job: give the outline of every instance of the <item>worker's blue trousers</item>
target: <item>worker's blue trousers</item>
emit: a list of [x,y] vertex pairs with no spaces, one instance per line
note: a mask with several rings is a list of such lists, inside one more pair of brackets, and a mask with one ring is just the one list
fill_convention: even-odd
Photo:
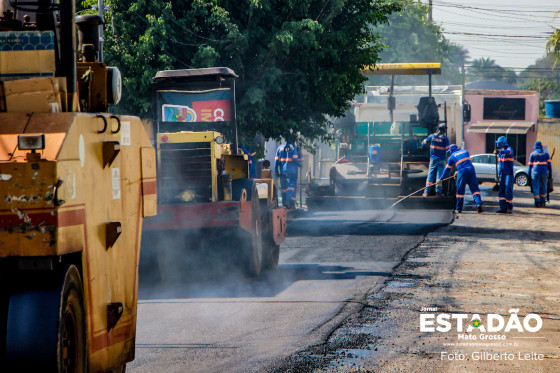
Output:
[[[430,160],[429,167],[428,175],[426,183],[426,187],[428,187],[424,193],[430,194],[433,189],[433,185],[436,183],[436,179],[440,180],[443,173],[445,169],[446,164],[445,160],[441,160],[437,161],[433,160]],[[436,192],[440,194],[442,193],[442,182],[436,185]]]
[[544,174],[532,174],[532,187],[535,203],[545,203],[546,201],[548,182],[548,173]]
[[297,185],[297,181],[298,173],[293,173],[287,174],[283,173],[280,178],[281,183],[282,205],[287,208],[295,208],[296,198]]
[[499,194],[498,193],[499,199],[499,205],[501,210],[513,209],[513,193],[514,175],[500,175]]
[[477,207],[482,205],[481,195],[478,182],[474,168],[463,168],[457,172],[457,181],[456,185],[457,189],[456,196],[456,208],[457,212],[461,213],[463,209],[464,199],[464,195],[467,183],[468,184],[474,200]]

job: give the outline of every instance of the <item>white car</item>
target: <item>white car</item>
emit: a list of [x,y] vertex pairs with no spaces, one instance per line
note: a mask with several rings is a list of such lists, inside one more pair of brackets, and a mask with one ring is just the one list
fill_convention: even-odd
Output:
[[[486,181],[495,182],[496,176],[496,155],[492,154],[479,154],[477,155],[471,156],[471,160],[474,166],[479,184]],[[515,183],[519,186],[525,186],[529,185],[528,166],[526,166],[514,159],[514,167]]]

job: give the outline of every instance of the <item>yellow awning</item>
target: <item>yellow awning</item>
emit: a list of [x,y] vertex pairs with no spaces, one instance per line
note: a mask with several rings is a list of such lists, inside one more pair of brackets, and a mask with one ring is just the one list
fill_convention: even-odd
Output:
[[526,134],[529,130],[534,124],[534,122],[508,121],[478,121],[471,124],[467,131],[467,132],[472,133],[486,133],[509,134]]
[[441,63],[380,63],[373,66],[369,66],[362,70],[362,74],[367,75],[427,75],[430,73],[433,75],[437,75],[441,74]]

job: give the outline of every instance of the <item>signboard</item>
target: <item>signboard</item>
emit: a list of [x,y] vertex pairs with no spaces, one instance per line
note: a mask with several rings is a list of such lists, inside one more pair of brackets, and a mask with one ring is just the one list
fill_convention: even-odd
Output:
[[228,88],[203,91],[159,91],[158,94],[161,107],[161,114],[160,120],[164,122],[175,122],[179,123],[198,122],[214,122],[229,121],[233,120],[233,114],[231,98],[231,90]]
[[488,119],[503,120],[525,120],[525,98],[508,98],[488,97],[484,97],[483,115],[483,119],[488,120]]

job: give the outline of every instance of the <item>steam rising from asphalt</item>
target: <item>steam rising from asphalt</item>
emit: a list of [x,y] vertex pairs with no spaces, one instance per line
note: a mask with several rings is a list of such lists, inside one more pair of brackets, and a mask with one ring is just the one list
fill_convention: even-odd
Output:
[[208,231],[203,230],[187,234],[175,231],[159,233],[155,235],[149,232],[144,232],[140,263],[140,299],[189,298],[210,298],[247,296],[247,287],[255,280],[247,277],[236,261],[241,245],[241,239],[232,234],[228,233],[216,236],[216,230]]

